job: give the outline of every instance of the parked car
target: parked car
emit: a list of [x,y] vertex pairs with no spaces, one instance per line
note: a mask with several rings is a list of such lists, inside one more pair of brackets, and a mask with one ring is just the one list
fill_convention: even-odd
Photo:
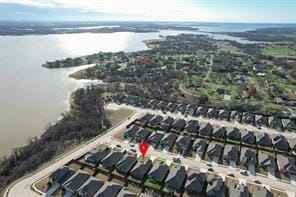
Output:
[[229,173],[228,176],[235,178],[235,175],[233,173]]
[[208,171],[213,172],[214,172],[213,168],[208,168]]
[[248,172],[246,171],[241,171],[240,174],[246,176],[248,176]]
[[258,184],[261,184],[261,181],[257,180],[253,181]]
[[180,158],[176,157],[173,157],[173,162],[176,163],[181,163],[181,162]]

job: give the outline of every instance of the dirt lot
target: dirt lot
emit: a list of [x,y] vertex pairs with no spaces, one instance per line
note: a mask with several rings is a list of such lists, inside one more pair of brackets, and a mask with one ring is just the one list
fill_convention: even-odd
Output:
[[42,179],[35,184],[35,186],[39,191],[46,192],[48,188],[48,184],[47,186],[48,182],[48,177],[46,177]]
[[133,113],[133,111],[132,110],[124,109],[120,109],[118,110],[106,110],[106,115],[107,117],[110,121],[112,125],[115,125],[126,118],[127,117]]

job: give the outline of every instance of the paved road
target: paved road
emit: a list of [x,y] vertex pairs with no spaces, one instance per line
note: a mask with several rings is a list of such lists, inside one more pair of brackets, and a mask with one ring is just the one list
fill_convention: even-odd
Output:
[[[145,110],[128,106],[112,104],[108,104],[107,108],[115,110],[121,107],[126,107],[135,111],[135,113],[125,120],[118,125],[112,128],[106,133],[77,148],[74,150],[58,159],[51,164],[44,168],[39,170],[32,175],[26,177],[19,180],[10,186],[5,192],[4,197],[28,197],[41,196],[35,192],[31,190],[31,186],[37,181],[46,176],[60,167],[66,164],[73,159],[77,158],[84,154],[90,150],[96,147],[101,143],[106,143],[114,145],[118,144],[126,149],[130,149],[130,145],[121,141],[117,140],[112,137],[116,132],[123,129],[136,118],[141,116],[148,112],[156,114],[165,115],[158,111]],[[256,177],[252,175],[246,176],[241,175],[239,170],[234,168],[228,168],[224,166],[218,165],[213,165],[212,167],[214,171],[222,177],[230,173],[234,174],[238,178],[241,183],[245,183],[247,181],[251,181],[257,180],[261,181],[263,185],[269,186],[281,189],[289,192],[289,196],[295,197],[296,190],[296,186],[288,183],[277,180],[270,179],[266,177],[256,176]],[[196,160],[198,159],[192,159],[180,157],[181,161],[183,165],[201,169],[201,171],[207,171],[208,167],[207,162],[201,161]],[[148,155],[155,158],[156,157],[165,158],[166,160],[173,161],[174,154],[161,151],[150,148],[148,152]],[[179,114],[166,114],[171,116],[189,119]],[[221,121],[207,120],[208,121],[216,124],[221,125]],[[234,125],[239,128],[243,127],[247,127],[247,125]],[[201,118],[197,118],[198,120],[202,120]]]

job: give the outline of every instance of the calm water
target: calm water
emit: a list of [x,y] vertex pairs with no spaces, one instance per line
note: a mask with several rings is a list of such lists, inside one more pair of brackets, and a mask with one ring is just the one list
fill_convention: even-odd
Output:
[[[180,31],[162,31],[159,33],[138,33],[84,34],[51,35],[29,36],[0,36],[0,155],[9,154],[14,147],[25,145],[29,137],[38,136],[43,133],[46,125],[50,122],[56,121],[62,112],[66,110],[68,103],[67,101],[69,93],[79,86],[85,85],[89,81],[76,81],[67,77],[69,72],[73,72],[73,69],[57,69],[51,70],[40,67],[44,62],[62,58],[79,56],[90,54],[101,51],[107,52],[124,51],[128,52],[147,49],[145,45],[142,41],[148,39],[156,39],[160,35],[175,35],[181,33]],[[200,27],[200,31],[207,31],[211,32],[216,31],[246,30],[259,27],[248,26],[240,27],[231,25],[225,26],[206,26]],[[243,42],[249,42],[238,38],[221,35],[214,35],[214,38],[221,39],[231,39]],[[204,34],[199,31],[198,34]]]

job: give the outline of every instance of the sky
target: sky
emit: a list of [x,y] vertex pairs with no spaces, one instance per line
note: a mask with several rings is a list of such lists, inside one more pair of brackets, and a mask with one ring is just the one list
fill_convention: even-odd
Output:
[[255,23],[296,23],[296,0],[0,0],[0,21],[177,21],[200,22],[232,22]]

